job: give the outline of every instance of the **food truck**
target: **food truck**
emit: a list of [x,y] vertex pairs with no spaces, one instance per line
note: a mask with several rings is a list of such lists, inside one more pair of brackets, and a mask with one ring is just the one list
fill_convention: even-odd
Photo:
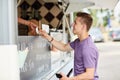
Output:
[[[49,41],[48,41],[39,35],[34,35],[29,33],[29,29],[28,26],[18,23],[18,17],[22,18],[29,21],[36,23],[40,28],[44,30],[49,34],[55,39],[62,42],[66,43],[71,41],[74,40],[74,35],[72,32],[70,23],[71,24],[74,22],[73,17],[74,19],[73,12],[77,12],[84,8],[90,7],[93,8],[106,8],[113,9],[117,3],[119,1],[117,0],[110,0],[112,1],[106,0],[98,0],[100,1],[92,0],[0,0],[0,29],[0,70],[1,74],[0,76],[0,80],[57,80],[56,73],[63,72],[67,75],[69,72],[73,67],[73,52],[63,52],[58,50],[53,47],[52,46]],[[109,5],[107,4],[109,1]]]

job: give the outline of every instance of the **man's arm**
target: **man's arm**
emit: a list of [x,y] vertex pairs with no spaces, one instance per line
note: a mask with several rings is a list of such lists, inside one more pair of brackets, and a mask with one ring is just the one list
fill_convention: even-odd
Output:
[[65,44],[56,40],[52,39],[54,40],[51,42],[53,46],[62,51],[69,51],[73,49],[71,48],[69,43]]
[[69,80],[94,80],[94,75],[95,69],[93,68],[87,68],[85,73],[83,73],[79,75],[69,78]]
[[50,43],[51,42],[52,45],[59,50],[64,51],[69,51],[73,49],[71,48],[69,43],[67,44],[65,44],[54,39],[52,38],[54,37],[52,37],[45,32],[46,31],[40,30],[40,35],[47,39]]

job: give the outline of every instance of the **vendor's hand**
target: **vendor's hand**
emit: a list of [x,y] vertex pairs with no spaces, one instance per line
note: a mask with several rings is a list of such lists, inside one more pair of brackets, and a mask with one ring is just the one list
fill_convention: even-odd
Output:
[[29,26],[32,31],[35,31],[37,26],[37,25],[31,22],[30,22],[28,26]]
[[37,25],[31,22],[30,22],[28,26],[33,30],[34,29],[38,26]]
[[39,27],[37,25],[31,22],[30,21],[28,26],[29,28],[29,35],[36,35],[36,27]]
[[62,76],[63,77],[59,79],[61,80],[69,80],[69,79],[65,74],[61,73],[60,73]]

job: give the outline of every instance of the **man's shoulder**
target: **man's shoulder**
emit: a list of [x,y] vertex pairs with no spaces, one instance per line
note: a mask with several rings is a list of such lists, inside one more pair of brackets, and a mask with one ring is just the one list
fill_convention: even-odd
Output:
[[85,50],[86,49],[90,49],[97,50],[97,48],[94,42],[90,41],[88,41],[86,45],[84,45]]

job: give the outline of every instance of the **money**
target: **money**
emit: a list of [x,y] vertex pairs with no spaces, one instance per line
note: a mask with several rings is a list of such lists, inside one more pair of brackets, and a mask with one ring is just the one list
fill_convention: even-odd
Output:
[[38,27],[36,27],[36,33],[39,34],[40,34]]

